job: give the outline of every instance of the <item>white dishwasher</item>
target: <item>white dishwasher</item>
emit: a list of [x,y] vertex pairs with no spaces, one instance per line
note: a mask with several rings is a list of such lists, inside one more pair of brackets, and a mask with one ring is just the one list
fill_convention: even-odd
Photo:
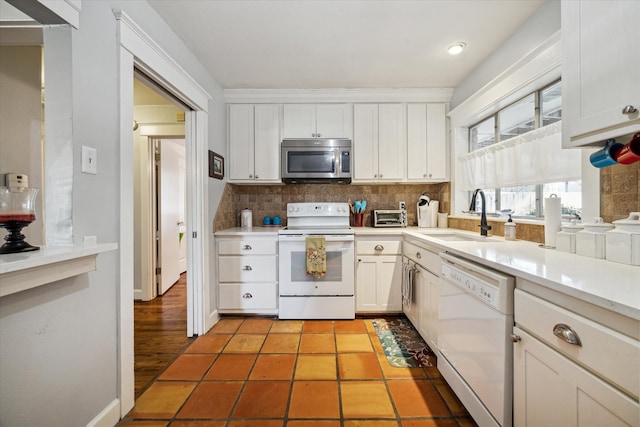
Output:
[[441,252],[441,283],[438,321],[439,325],[438,345],[441,355],[438,359],[438,369],[477,423],[481,426],[512,427],[512,408],[513,358],[511,336],[513,325],[513,304],[514,278],[465,259]]

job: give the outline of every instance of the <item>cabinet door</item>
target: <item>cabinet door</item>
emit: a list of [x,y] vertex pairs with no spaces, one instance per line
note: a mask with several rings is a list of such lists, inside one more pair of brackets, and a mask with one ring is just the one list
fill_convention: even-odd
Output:
[[316,136],[323,138],[350,138],[351,132],[351,125],[352,118],[350,112],[350,105],[344,104],[329,104],[325,105],[316,105]]
[[591,427],[602,426],[636,426],[640,424],[640,405],[588,372],[517,327],[514,327],[514,334],[520,337],[521,341],[514,343],[514,427],[561,426]]
[[285,104],[283,110],[283,138],[311,138],[316,137],[316,107],[312,104]]
[[433,351],[437,351],[438,331],[439,299],[440,295],[440,278],[433,274],[429,273],[429,304],[427,309],[428,313],[427,316],[427,333],[428,335],[427,342],[429,346]]
[[359,256],[358,259],[356,273],[356,307],[358,312],[402,312],[401,291],[400,286],[402,266],[402,256]]
[[238,104],[229,105],[229,144],[228,167],[228,174],[229,180],[252,180],[254,175],[254,109],[253,105]]
[[373,180],[377,179],[378,173],[378,104],[356,104],[354,107],[354,122],[353,159],[354,163],[353,176],[354,180]]
[[255,164],[255,179],[261,181],[280,181],[280,143],[279,120],[280,117],[278,105],[256,105],[254,108],[255,120]]
[[407,109],[407,177],[409,181],[440,181],[448,179],[448,173],[446,127],[446,104],[408,104]]
[[640,2],[620,0],[614,1],[562,1],[562,40],[563,62],[562,66],[563,100],[563,147],[569,147],[602,141],[606,139],[640,130],[640,112],[624,116],[621,109],[630,104],[640,111],[640,67],[638,19],[640,15]]
[[399,181],[403,179],[405,167],[405,153],[406,147],[405,130],[404,109],[402,104],[380,104],[378,109],[379,113],[379,121],[378,162],[378,179],[385,181]]

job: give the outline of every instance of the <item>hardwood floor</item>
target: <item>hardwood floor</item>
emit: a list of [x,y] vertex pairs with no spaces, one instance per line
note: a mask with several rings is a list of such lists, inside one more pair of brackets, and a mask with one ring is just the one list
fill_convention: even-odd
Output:
[[134,342],[135,362],[134,367],[136,400],[159,374],[163,372],[186,348],[195,338],[187,338],[186,280],[186,273],[183,273],[177,283],[163,295],[147,302],[135,301],[134,306]]

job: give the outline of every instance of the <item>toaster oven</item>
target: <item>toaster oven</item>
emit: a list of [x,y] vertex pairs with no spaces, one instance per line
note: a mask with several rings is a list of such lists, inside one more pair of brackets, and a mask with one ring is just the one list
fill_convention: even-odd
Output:
[[407,223],[407,218],[405,210],[374,210],[373,212],[374,216],[373,221],[373,227],[406,227]]

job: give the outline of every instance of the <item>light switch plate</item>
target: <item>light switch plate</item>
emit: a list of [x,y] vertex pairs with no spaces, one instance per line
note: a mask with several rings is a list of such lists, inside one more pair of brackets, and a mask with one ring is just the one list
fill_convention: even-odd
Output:
[[82,165],[81,172],[89,174],[97,174],[97,150],[94,148],[82,145]]

